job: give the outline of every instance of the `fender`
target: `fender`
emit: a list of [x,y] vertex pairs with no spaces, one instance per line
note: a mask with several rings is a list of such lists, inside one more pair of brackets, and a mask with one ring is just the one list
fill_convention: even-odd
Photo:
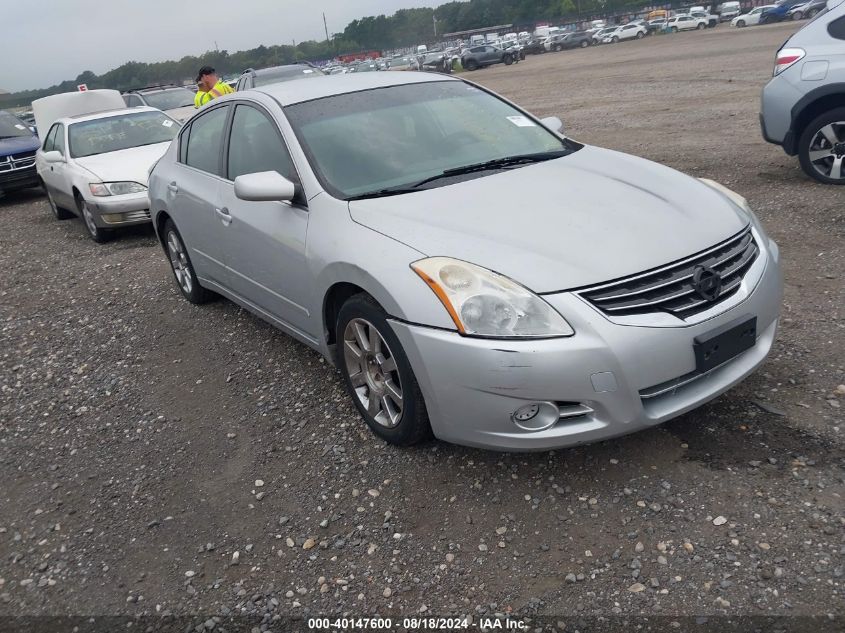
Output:
[[815,114],[811,117],[806,117],[805,112],[819,100],[838,95],[842,97],[845,104],[845,82],[838,82],[820,86],[804,95],[793,107],[791,111],[791,126],[785,137],[782,145],[787,155],[795,155],[798,151],[798,141],[803,131],[803,126],[810,122],[807,118],[815,118]]

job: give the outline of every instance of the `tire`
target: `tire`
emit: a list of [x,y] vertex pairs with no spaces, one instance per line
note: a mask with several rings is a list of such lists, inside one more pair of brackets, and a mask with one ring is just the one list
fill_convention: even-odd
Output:
[[471,59],[467,61],[467,63],[463,66],[469,71],[474,71],[478,69],[479,65],[477,61],[473,59]]
[[818,10],[816,9],[812,9],[808,12],[807,17],[808,19],[812,19],[818,12]]
[[512,55],[508,54],[503,57],[503,63],[508,66],[512,64],[513,64],[514,60]]
[[560,45],[555,45],[554,50],[556,52],[560,52],[562,49]]
[[615,43],[614,44],[619,42],[619,38],[615,36],[611,39],[611,43]]
[[581,48],[585,48],[589,46],[589,41],[587,40],[582,40],[580,44],[580,45]]
[[674,33],[678,33],[678,27],[674,26],[670,28],[670,32]]
[[739,28],[744,28],[746,25],[745,21],[741,20],[740,20],[736,23],[736,27]]
[[706,26],[704,23],[699,23],[696,28],[698,30],[702,30],[707,27]]
[[433,436],[424,400],[410,364],[398,338],[388,323],[386,312],[368,294],[360,293],[347,300],[340,309],[336,325],[336,342],[337,362],[347,390],[360,414],[373,432],[388,443],[400,446],[410,446]]
[[163,230],[163,238],[164,246],[177,286],[184,298],[193,304],[201,304],[206,303],[215,297],[214,293],[202,287],[197,278],[186,246],[173,222],[168,219],[165,223]]
[[73,213],[63,208],[58,207],[52,197],[45,184],[42,179],[41,184],[42,189],[47,198],[48,204],[55,218],[60,221],[70,219],[75,216]]
[[637,39],[642,39],[644,36],[644,34],[640,31],[639,31],[636,36]]
[[[826,184],[845,185],[845,141],[845,106],[827,111],[816,118],[805,127],[799,139],[798,146],[798,153],[799,161],[804,172],[811,177],[818,181]],[[822,129],[831,124],[836,125],[834,129],[838,134],[838,144],[829,148],[830,142],[825,142],[825,148],[819,148],[819,140]],[[811,151],[823,152],[830,149],[829,155],[834,161],[830,163],[824,158],[814,163],[811,157]],[[836,162],[839,157],[840,168],[839,177],[830,177],[830,171],[826,174],[819,170],[828,171]],[[833,149],[838,150],[838,155]],[[816,150],[811,149],[816,146]]]
[[802,12],[799,11],[792,14],[790,18],[794,21],[802,20],[803,16]]
[[88,206],[88,203],[79,194],[76,197],[77,208],[90,237],[98,244],[102,244],[111,240],[113,236],[113,231],[108,229],[104,229],[96,225],[93,215]]

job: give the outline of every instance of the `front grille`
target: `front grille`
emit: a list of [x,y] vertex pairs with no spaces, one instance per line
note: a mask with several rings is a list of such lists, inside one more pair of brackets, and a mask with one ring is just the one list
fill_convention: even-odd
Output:
[[28,168],[35,164],[35,152],[33,151],[0,157],[0,172],[5,172]]
[[[726,241],[696,255],[666,266],[581,291],[579,294],[606,314],[617,316],[662,312],[667,312],[683,318],[710,307],[734,294],[739,287],[744,276],[760,253],[749,226],[743,231]],[[702,298],[694,286],[694,276],[698,267],[710,268],[721,276],[721,291],[715,299]]]

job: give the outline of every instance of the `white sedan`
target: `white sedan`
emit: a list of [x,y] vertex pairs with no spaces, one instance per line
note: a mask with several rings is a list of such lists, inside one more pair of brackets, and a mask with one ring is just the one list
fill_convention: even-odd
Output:
[[756,7],[747,13],[736,17],[731,20],[731,25],[740,28],[759,24],[764,11],[775,8],[775,5],[765,5]]
[[150,222],[150,208],[147,190],[148,172],[166,151],[181,125],[157,109],[147,106],[60,118],[53,123],[36,155],[36,167],[56,219],[67,219],[75,215],[81,216],[92,239],[99,243],[107,241],[115,228]]
[[635,39],[640,39],[647,35],[647,29],[641,25],[637,24],[627,24],[617,28],[617,29],[605,36],[602,41],[604,43],[616,43],[622,40]]

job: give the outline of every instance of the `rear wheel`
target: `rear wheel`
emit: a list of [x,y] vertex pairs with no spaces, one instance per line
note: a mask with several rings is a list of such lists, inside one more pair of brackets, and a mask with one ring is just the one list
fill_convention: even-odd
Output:
[[674,26],[670,28],[670,32],[675,33],[679,32],[678,31],[678,27]]
[[341,308],[336,325],[337,362],[348,391],[358,411],[372,431],[381,438],[392,444],[407,446],[431,437],[431,430],[423,397],[406,355],[395,333],[387,321],[387,313],[368,295],[361,293],[350,298]]
[[180,235],[173,222],[168,219],[165,223],[163,233],[165,246],[174,276],[180,291],[187,300],[195,305],[205,303],[213,298],[214,294],[201,286],[194,271],[187,249]]
[[618,43],[619,41],[619,37],[615,36],[611,39],[612,44],[613,43]]
[[643,31],[642,33],[641,31],[637,33],[636,38],[638,39],[642,39],[644,36]]
[[810,19],[814,17],[818,12],[820,10],[816,9],[811,9],[808,13],[807,17]]
[[702,30],[707,27],[706,26],[704,23],[698,23],[697,27],[697,30]]
[[469,59],[471,60],[467,60],[466,64],[463,66],[469,71],[474,71],[478,69],[479,65],[477,61],[473,59]]
[[587,40],[582,40],[579,47],[584,48],[588,46],[589,46],[589,41]]
[[799,140],[798,147],[799,160],[802,168],[806,174],[823,183],[830,184],[845,185],[845,108],[836,108],[821,115],[812,121],[804,130]]

